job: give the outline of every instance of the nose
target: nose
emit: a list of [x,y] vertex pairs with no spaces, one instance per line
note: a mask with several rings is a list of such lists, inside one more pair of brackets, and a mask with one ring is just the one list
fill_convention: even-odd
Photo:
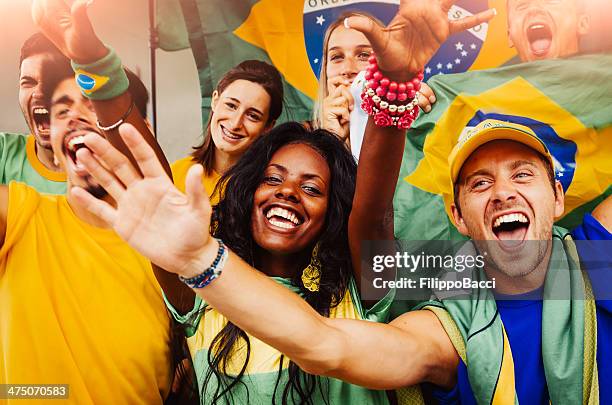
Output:
[[293,203],[297,203],[300,201],[299,194],[297,188],[299,186],[290,180],[286,180],[277,186],[275,193],[276,198],[292,202]]
[[347,57],[344,61],[342,67],[342,76],[348,79],[354,79],[354,78],[359,72],[358,73],[357,61],[352,57]]
[[492,195],[491,197],[494,203],[502,204],[513,201],[517,199],[517,192],[516,188],[511,179],[496,179],[493,185],[492,190]]
[[235,111],[233,115],[230,119],[229,122],[232,130],[238,130],[242,128],[243,118],[243,114],[239,111]]

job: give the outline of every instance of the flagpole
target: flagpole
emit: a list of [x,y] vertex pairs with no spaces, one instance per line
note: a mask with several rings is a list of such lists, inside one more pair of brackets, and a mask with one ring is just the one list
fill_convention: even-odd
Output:
[[150,58],[151,86],[152,117],[153,134],[157,139],[157,105],[156,82],[156,51],[158,47],[158,38],[157,34],[155,12],[156,0],[148,0],[149,14],[149,36]]

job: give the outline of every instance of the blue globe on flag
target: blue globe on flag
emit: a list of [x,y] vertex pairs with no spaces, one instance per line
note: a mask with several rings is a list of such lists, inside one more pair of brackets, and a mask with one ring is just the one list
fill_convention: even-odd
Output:
[[[316,76],[319,78],[323,47],[323,41],[327,28],[344,13],[350,11],[361,11],[366,12],[380,19],[384,24],[388,24],[397,12],[399,5],[399,0],[348,0],[334,3],[327,0],[306,0],[304,4],[303,22],[305,44],[311,67]],[[425,67],[425,81],[435,74],[445,74],[466,72],[474,62],[479,54],[487,35],[488,24],[484,23],[469,30],[452,35],[440,48]],[[456,20],[487,10],[489,3],[485,0],[458,0],[449,11],[449,19]]]

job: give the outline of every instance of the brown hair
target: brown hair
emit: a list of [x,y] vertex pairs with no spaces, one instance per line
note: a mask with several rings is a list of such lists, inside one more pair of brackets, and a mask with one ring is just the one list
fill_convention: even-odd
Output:
[[[230,84],[237,80],[246,80],[261,85],[271,98],[267,126],[273,123],[280,115],[282,111],[284,94],[282,78],[278,70],[273,66],[265,62],[256,60],[248,60],[242,62],[227,72],[221,79],[217,85],[216,90],[219,93],[223,93]],[[201,145],[197,146],[192,154],[193,159],[204,166],[205,171],[208,175],[212,172],[215,147],[210,128],[213,114],[211,110],[207,123],[203,141]]]

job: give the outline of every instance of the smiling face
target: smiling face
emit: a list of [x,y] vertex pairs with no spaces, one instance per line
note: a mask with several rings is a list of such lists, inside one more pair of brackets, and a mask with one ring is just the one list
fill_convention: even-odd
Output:
[[105,195],[104,189],[95,182],[76,158],[76,151],[80,148],[85,147],[83,137],[90,132],[102,136],[96,125],[97,118],[91,101],[82,95],[72,76],[60,82],[56,87],[52,95],[50,112],[51,116],[51,142],[54,154],[59,162],[59,166],[67,173],[68,181],[71,186],[78,186],[84,188],[95,196],[100,197]]
[[347,29],[341,25],[332,30],[327,46],[326,65],[327,87],[328,94],[331,94],[336,87],[343,83],[349,86],[360,71],[365,70],[368,66],[368,59],[372,52],[372,48],[365,35],[358,31],[351,29]]
[[49,95],[45,94],[45,90],[43,78],[43,73],[53,63],[53,59],[51,55],[47,53],[40,53],[27,57],[22,61],[20,69],[19,98],[19,103],[22,111],[30,130],[34,136],[38,146],[45,149],[51,149],[48,99]]
[[508,276],[522,276],[531,273],[545,259],[552,234],[553,221],[563,214],[563,191],[559,182],[555,182],[556,194],[551,185],[545,163],[536,151],[520,143],[504,140],[499,140],[486,143],[471,154],[462,167],[458,180],[459,204],[460,209],[453,203],[451,207],[455,222],[460,232],[476,241],[491,241],[485,245],[489,254],[489,262]]
[[212,118],[210,126],[213,141],[217,149],[233,157],[239,157],[269,126],[268,122],[271,97],[261,85],[245,80],[236,80],[228,85],[222,93],[215,91],[213,95],[212,106]]
[[589,29],[589,17],[579,9],[577,2],[582,0],[508,0],[508,34],[511,47],[515,47],[522,62],[569,56],[578,52],[580,36],[587,34]]
[[251,232],[257,245],[266,251],[284,255],[298,253],[311,246],[319,236],[325,224],[331,181],[330,169],[326,161],[317,151],[305,144],[292,144],[280,148],[272,157],[264,173],[264,180],[255,191],[251,219]]

